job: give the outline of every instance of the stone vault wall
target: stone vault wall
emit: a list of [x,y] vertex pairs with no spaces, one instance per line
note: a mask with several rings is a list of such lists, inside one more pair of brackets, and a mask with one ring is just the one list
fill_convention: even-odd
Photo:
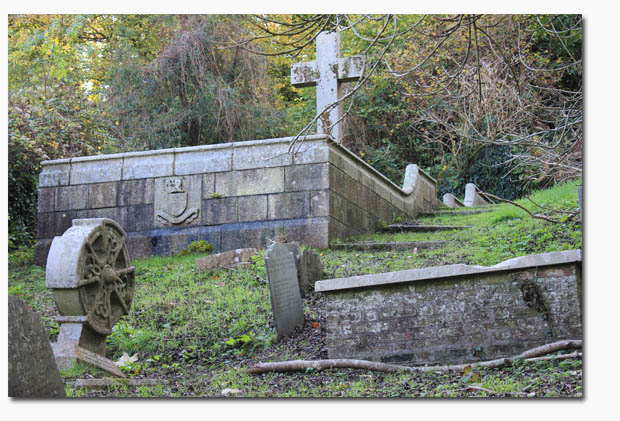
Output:
[[[38,233],[35,261],[44,266],[52,239],[70,227],[72,219],[105,217],[117,221],[128,234],[128,246],[131,257],[173,254],[181,250],[191,242],[203,239],[214,245],[216,251],[247,247],[266,248],[270,239],[284,233],[289,241],[297,241],[315,247],[327,247],[332,239],[373,231],[384,221],[389,223],[394,216],[402,214],[413,216],[426,205],[414,203],[417,194],[401,189],[347,150],[321,135],[308,136],[294,156],[288,153],[291,138],[273,139],[151,151],[74,158],[44,162],[39,178]],[[427,195],[435,196],[435,181],[420,171],[419,183],[427,185]]]
[[486,268],[459,265],[431,268],[317,282],[315,289],[326,293],[328,358],[351,358],[414,364],[466,363],[515,355],[533,347],[564,339],[580,339],[582,335],[582,305],[581,254],[577,250],[534,256],[536,261],[518,260],[507,266]]

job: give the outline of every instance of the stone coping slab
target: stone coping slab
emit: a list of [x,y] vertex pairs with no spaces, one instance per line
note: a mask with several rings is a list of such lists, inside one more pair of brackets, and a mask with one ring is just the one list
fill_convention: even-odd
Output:
[[[191,152],[195,151],[199,152],[206,151],[230,148],[237,148],[258,145],[266,145],[283,143],[287,143],[292,141],[295,137],[282,137],[269,139],[234,142],[215,144],[163,149],[156,150],[138,151],[110,154],[86,156],[42,161],[40,166],[59,165],[57,164],[91,161],[117,159],[128,157],[149,156]],[[322,140],[329,138],[325,135],[309,135],[301,138],[303,141]]]
[[425,232],[448,231],[466,229],[473,228],[470,226],[459,226],[437,225],[413,224],[393,224],[386,227],[385,231],[390,232]]
[[448,241],[414,241],[410,242],[363,242],[347,243],[331,244],[330,249],[351,250],[404,250],[418,248],[436,248],[448,243]]
[[[190,153],[203,153],[228,149],[234,150],[256,146],[265,146],[283,144],[292,142],[296,137],[283,137],[279,138],[246,141],[155,150],[129,152],[58,159],[42,161],[41,166],[46,170],[42,172],[49,179],[49,170],[44,168],[65,164],[71,167],[75,164],[95,163],[99,161],[118,161],[123,162],[127,158],[127,163],[120,163],[115,171],[106,173],[108,179],[113,180],[145,178],[168,175],[177,175],[177,167],[183,163],[172,163],[174,168],[170,170],[168,165],[157,173],[150,176],[138,168],[124,168],[140,162],[142,158],[163,160],[167,156],[186,156]],[[401,196],[409,196],[415,191],[413,187],[419,174],[436,184],[436,180],[415,164],[409,164],[406,169],[403,187],[397,185],[376,169],[345,147],[326,135],[307,135],[299,138],[300,145],[297,152],[301,157],[296,157],[294,162],[300,164],[307,163],[302,154],[306,152],[313,154],[312,149],[303,145],[305,141],[323,141],[360,165],[384,182]],[[53,186],[65,184],[73,184],[92,183],[101,181],[93,179],[94,175],[90,173],[90,167],[84,167],[88,173],[82,176],[75,176],[70,183],[55,181],[44,182],[41,186]],[[202,173],[183,168],[178,168],[179,173]],[[227,171],[233,168],[216,168],[213,171]]]
[[495,209],[483,208],[476,209],[458,210],[440,210],[432,212],[428,212],[420,214],[419,216],[427,217],[444,216],[450,216],[471,215],[485,213],[494,211]]
[[527,268],[577,262],[582,262],[581,250],[562,251],[523,256],[510,259],[490,267],[475,265],[458,264],[375,274],[316,281],[315,286],[315,292],[327,292],[358,288],[363,288],[434,279],[457,277],[479,274],[522,269]]

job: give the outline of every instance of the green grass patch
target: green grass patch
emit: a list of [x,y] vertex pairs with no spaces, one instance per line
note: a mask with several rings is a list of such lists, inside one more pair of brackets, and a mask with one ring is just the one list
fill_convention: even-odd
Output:
[[[274,343],[275,332],[264,260],[264,251],[260,251],[249,267],[233,270],[223,269],[201,272],[194,265],[198,254],[140,259],[131,262],[136,268],[136,292],[130,314],[122,318],[107,339],[107,357],[115,361],[125,353],[140,357],[123,370],[130,376],[175,378],[175,387],[116,387],[103,394],[67,387],[69,396],[220,396],[223,389],[240,389],[242,397],[447,397],[484,396],[482,392],[466,392],[467,386],[458,375],[428,374],[392,374],[345,370],[310,371],[305,373],[270,373],[259,376],[249,376],[245,370],[248,362],[281,361],[300,358],[301,349],[315,346],[306,336],[288,348]],[[531,218],[522,210],[508,204],[491,206],[492,212],[470,215],[462,214],[425,217],[419,221],[426,224],[471,225],[472,229],[430,233],[378,233],[361,237],[355,240],[390,241],[431,241],[448,240],[449,244],[441,248],[393,251],[318,250],[324,267],[324,279],[459,263],[493,265],[510,258],[528,254],[580,248],[582,244],[582,227],[578,220],[553,223]],[[479,385],[500,394],[534,390],[538,396],[564,394],[549,385],[571,382],[574,393],[580,393],[581,360],[565,360],[516,365],[512,368],[480,374]],[[53,295],[45,286],[45,269],[32,264],[32,249],[20,249],[9,256],[8,293],[18,296],[42,315],[51,340],[55,340],[58,329]],[[531,199],[543,208],[573,212],[577,207],[577,181],[532,194]],[[307,320],[319,320],[318,307],[309,305],[309,299],[318,299],[312,294],[304,303]],[[80,368],[62,374],[68,378],[73,378],[93,373]],[[527,199],[520,199],[518,203],[537,213],[541,210]],[[206,249],[191,251],[204,254]]]

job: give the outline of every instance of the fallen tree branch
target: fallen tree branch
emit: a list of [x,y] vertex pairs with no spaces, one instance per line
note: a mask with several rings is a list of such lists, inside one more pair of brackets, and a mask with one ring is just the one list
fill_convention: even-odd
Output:
[[583,340],[565,340],[552,343],[531,349],[511,358],[503,358],[482,362],[468,364],[414,367],[382,363],[364,360],[348,359],[302,360],[261,363],[248,368],[247,371],[250,374],[258,374],[270,372],[305,371],[309,369],[313,369],[319,371],[331,368],[346,368],[361,369],[384,372],[424,372],[447,371],[463,371],[466,367],[477,368],[494,368],[511,365],[518,359],[524,360],[539,357],[543,355],[567,349],[578,349],[582,347]]
[[542,214],[535,214],[525,207],[513,201],[499,197],[495,195],[485,192],[480,192],[484,195],[489,197],[494,198],[499,201],[511,204],[518,207],[528,213],[532,218],[539,219],[554,223],[561,223],[571,219],[580,212],[578,210],[567,216],[565,220],[554,219]]

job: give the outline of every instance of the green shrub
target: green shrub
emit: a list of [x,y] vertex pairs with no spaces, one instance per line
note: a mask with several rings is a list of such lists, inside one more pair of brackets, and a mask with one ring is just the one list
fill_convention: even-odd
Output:
[[209,253],[213,251],[213,245],[209,243],[205,240],[201,240],[190,243],[187,248],[181,251],[178,255],[183,256],[190,254],[199,253]]

